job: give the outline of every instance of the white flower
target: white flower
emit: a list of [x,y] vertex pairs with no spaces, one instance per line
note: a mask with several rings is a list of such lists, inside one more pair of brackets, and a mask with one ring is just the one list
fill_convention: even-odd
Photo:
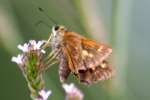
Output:
[[34,48],[36,49],[40,49],[40,48],[44,42],[45,41],[38,41]]
[[36,45],[35,44],[35,49],[39,49],[37,50],[41,49],[41,52],[44,53],[46,52],[44,50],[40,48],[43,44],[44,43],[45,43],[44,39],[43,41],[38,41]]
[[28,52],[29,51],[28,46],[28,44],[26,42],[24,45],[20,45],[20,44],[16,47],[19,47],[17,48],[23,51],[24,52]]
[[51,94],[52,93],[49,89],[49,91],[46,91],[42,89],[43,90],[39,91],[40,98],[36,98],[35,100],[48,100],[48,98]]
[[68,96],[72,98],[79,98],[76,100],[83,100],[84,95],[83,94],[78,88],[77,89],[73,83],[69,85],[67,84],[63,84],[63,87],[65,91],[67,93],[67,97]]
[[21,65],[23,64],[23,60],[21,59],[23,59],[23,55],[20,54],[16,57],[12,57],[11,61]]
[[23,51],[24,52],[29,52],[31,50],[41,50],[42,53],[46,53],[45,52],[41,47],[45,41],[43,40],[44,41],[40,41],[36,42],[35,40],[30,40],[29,43],[25,43],[24,45],[20,45],[20,44],[16,47],[19,47],[17,48]]
[[51,91],[47,91],[47,93],[45,90],[41,90],[39,93],[40,96],[45,100],[47,100],[51,93]]

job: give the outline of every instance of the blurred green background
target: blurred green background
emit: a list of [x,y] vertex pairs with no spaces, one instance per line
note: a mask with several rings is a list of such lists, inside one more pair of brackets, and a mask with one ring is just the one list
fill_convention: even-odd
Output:
[[[19,43],[23,43],[28,40],[33,39],[38,40],[47,39],[51,31],[51,27],[56,24],[51,21],[42,13],[38,11],[38,7],[43,8],[46,14],[55,20],[55,22],[59,24],[64,25],[73,31],[78,32],[87,37],[92,38],[98,41],[102,41],[111,45],[113,49],[113,54],[111,57],[112,66],[113,65],[117,72],[116,76],[112,80],[100,82],[89,87],[79,84],[77,80],[71,75],[67,82],[75,82],[85,94],[85,100],[150,100],[150,45],[150,1],[148,0],[0,0],[0,69],[0,100],[30,100],[29,93],[25,79],[22,76],[22,74],[17,65],[11,62],[11,58],[14,54],[15,57],[19,52],[16,47]],[[45,76],[47,88],[51,89],[53,93],[49,100],[63,100],[65,95],[63,90],[59,81],[58,72],[58,65],[53,67],[46,72]],[[35,25],[38,21],[42,21],[50,26],[43,24]]]

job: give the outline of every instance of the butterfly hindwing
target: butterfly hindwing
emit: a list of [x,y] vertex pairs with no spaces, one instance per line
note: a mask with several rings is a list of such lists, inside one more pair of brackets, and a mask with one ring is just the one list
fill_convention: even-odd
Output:
[[106,61],[103,61],[103,66],[102,64],[98,66],[93,70],[91,69],[87,69],[86,71],[80,72],[77,76],[79,79],[81,83],[88,85],[95,83],[99,81],[106,80],[112,77],[114,73],[114,70],[112,69],[112,65],[111,67]]

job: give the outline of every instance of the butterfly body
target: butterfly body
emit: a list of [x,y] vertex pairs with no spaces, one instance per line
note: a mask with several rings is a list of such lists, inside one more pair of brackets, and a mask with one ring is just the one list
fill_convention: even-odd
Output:
[[112,67],[108,64],[107,59],[110,55],[112,53],[112,49],[109,47],[105,45],[86,38],[82,36],[77,33],[68,31],[64,26],[54,26],[52,30],[51,44],[53,51],[57,52],[59,51],[57,58],[59,61],[60,62],[59,69],[60,80],[63,81],[65,81],[69,75],[71,73],[72,73],[79,79],[81,83],[87,84],[91,84],[96,82],[100,80],[104,80],[108,79],[113,76],[113,71]]

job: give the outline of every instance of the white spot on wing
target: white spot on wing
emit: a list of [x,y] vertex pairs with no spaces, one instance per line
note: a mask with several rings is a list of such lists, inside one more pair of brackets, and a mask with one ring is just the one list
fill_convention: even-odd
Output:
[[102,64],[101,65],[102,68],[106,68],[106,64],[104,63]]
[[88,52],[86,50],[82,50],[82,54],[85,56],[88,56]]
[[89,57],[91,57],[92,59],[93,55],[94,54],[89,53]]
[[99,46],[101,47],[97,49],[99,50],[97,51],[101,52],[103,48],[103,46]]

